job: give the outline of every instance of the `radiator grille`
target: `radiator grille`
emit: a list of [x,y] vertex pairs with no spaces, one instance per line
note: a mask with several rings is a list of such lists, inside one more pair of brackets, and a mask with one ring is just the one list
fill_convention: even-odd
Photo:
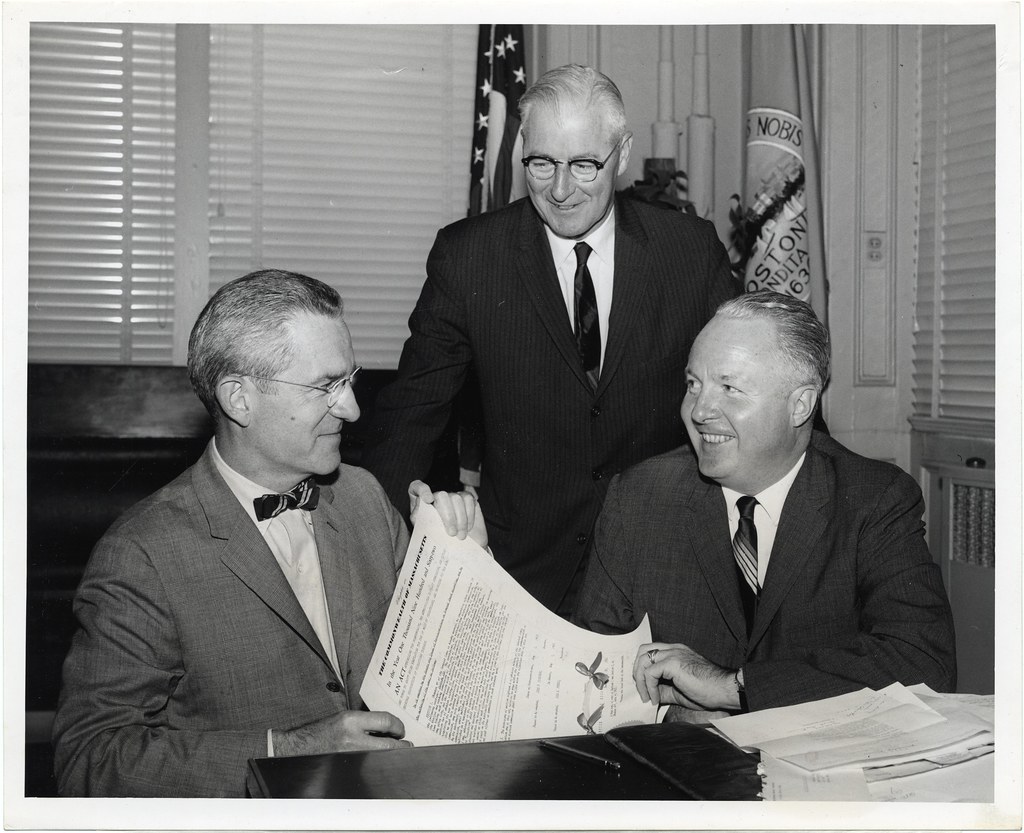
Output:
[[952,499],[952,550],[950,554],[954,561],[986,567],[995,567],[995,488],[976,485],[954,484]]

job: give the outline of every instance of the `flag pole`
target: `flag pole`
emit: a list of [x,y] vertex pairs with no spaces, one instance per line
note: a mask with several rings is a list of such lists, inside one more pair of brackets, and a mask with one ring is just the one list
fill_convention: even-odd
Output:
[[708,25],[694,26],[693,86],[691,114],[687,118],[688,145],[686,159],[690,199],[699,217],[711,219],[714,209],[714,119],[708,115],[710,97],[708,43]]
[[676,148],[680,125],[674,122],[674,66],[672,32],[672,26],[660,26],[659,62],[658,67],[658,95],[657,120],[652,126],[652,157],[656,159],[669,159],[676,160]]
[[651,157],[644,160],[644,178],[648,185],[653,185],[659,190],[667,188],[672,181],[677,167],[676,148],[681,127],[673,120],[674,110],[674,67],[672,33],[672,26],[659,26],[659,56],[657,86],[657,119],[652,125],[652,150]]

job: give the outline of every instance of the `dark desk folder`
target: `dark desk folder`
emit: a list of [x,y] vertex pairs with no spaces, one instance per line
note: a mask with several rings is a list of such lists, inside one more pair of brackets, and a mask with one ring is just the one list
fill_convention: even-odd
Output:
[[280,758],[251,759],[248,789],[253,797],[290,798],[532,800],[685,800],[685,796],[629,755],[608,746],[599,734],[558,738],[559,743],[582,752],[620,762],[621,770],[609,769],[544,748],[534,740],[417,747],[368,752],[353,752]]
[[604,733],[605,740],[655,771],[690,798],[697,800],[759,800],[762,787],[761,777],[757,772],[760,755],[745,752],[720,736],[703,727],[685,723],[663,723],[622,727]]

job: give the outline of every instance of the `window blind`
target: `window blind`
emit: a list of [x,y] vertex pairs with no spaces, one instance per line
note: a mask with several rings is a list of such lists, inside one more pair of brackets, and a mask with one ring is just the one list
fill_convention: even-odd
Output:
[[33,361],[76,361],[102,363],[170,361],[173,317],[174,45],[172,25],[103,25],[36,23],[30,27],[30,128],[28,360]]
[[[423,282],[425,259],[438,228],[466,214],[475,68],[475,25],[264,25],[215,24],[210,26],[210,291],[252,269],[270,266],[304,272],[334,285],[344,298],[359,362],[368,367],[396,367],[411,310]],[[30,129],[29,360],[35,362],[170,363],[174,337],[174,100],[196,91],[176,88],[173,24],[132,25],[32,23],[30,47]]]
[[992,26],[922,27],[921,58],[921,138],[916,321],[913,360],[914,414],[926,417],[994,421],[995,355],[995,170],[996,86],[995,30]]
[[476,26],[265,25],[261,26],[215,25],[211,27],[210,110],[211,141],[210,160],[211,292],[232,278],[256,268],[273,267],[303,272],[332,284],[342,293],[358,361],[366,367],[395,368],[408,331],[406,321],[423,284],[425,260],[438,228],[464,215],[468,192]]

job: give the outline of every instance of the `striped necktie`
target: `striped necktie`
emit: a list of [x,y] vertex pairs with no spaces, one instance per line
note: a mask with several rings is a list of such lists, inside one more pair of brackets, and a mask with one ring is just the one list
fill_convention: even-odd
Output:
[[733,538],[733,551],[739,568],[755,597],[759,594],[757,542],[757,534],[754,522],[754,510],[758,501],[752,496],[742,496],[737,501],[737,505],[740,515],[736,533]]
[[760,586],[758,581],[757,558],[757,535],[754,523],[754,509],[757,504],[756,499],[750,496],[743,496],[736,501],[740,516],[736,532],[733,539],[733,548],[738,575],[737,579],[746,622],[747,637],[751,636],[758,603]]

